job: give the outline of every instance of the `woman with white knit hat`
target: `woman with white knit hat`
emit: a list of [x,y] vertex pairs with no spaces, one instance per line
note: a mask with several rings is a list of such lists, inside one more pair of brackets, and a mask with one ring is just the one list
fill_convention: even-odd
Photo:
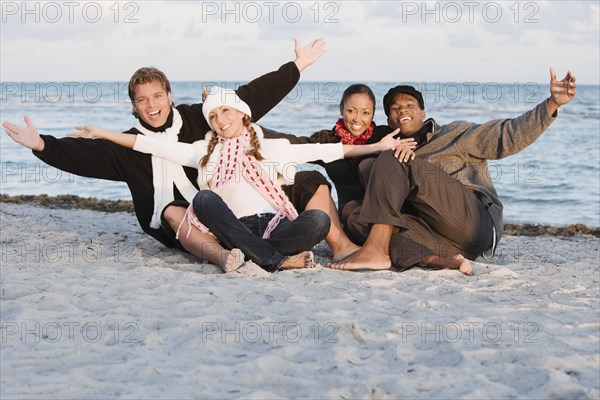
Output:
[[[203,112],[212,129],[204,140],[189,144],[159,141],[142,135],[124,139],[122,134],[91,126],[77,127],[84,132],[71,135],[89,138],[103,138],[142,152],[165,158],[185,166],[195,166],[199,169],[198,183],[201,190],[195,197],[186,215],[190,225],[204,232],[211,232],[225,248],[230,249],[233,255],[239,255],[239,250],[247,258],[271,272],[283,269],[314,267],[313,254],[309,250],[327,236],[330,224],[327,214],[319,210],[308,210],[299,215],[281,189],[281,184],[292,183],[298,164],[316,160],[328,162],[345,157],[353,157],[381,151],[392,147],[395,142],[391,135],[382,141],[373,145],[311,144],[293,145],[283,139],[263,139],[262,129],[257,125],[250,123],[251,111],[248,105],[241,100],[233,90],[213,87],[204,101]],[[222,268],[227,272],[240,266],[244,259],[231,257],[232,261]]]

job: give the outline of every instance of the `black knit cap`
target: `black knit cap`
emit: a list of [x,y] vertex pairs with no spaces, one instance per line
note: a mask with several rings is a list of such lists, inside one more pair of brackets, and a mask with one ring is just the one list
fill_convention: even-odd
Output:
[[412,86],[404,85],[399,85],[389,90],[383,99],[384,113],[385,111],[386,116],[389,116],[389,111],[391,103],[397,94],[407,94],[417,99],[421,108],[421,109],[425,109],[424,105],[424,101],[421,93]]

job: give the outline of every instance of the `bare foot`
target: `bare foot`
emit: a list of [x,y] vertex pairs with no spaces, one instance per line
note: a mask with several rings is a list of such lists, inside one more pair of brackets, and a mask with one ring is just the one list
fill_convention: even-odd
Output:
[[463,256],[459,254],[452,257],[447,257],[433,256],[426,258],[421,263],[436,269],[458,269],[462,273],[469,276],[473,275],[473,270],[470,261]]
[[296,255],[287,257],[282,263],[277,270],[301,269],[306,268],[312,268],[315,266],[313,253],[310,251],[306,251]]
[[339,248],[335,250],[334,249],[333,258],[332,256],[333,261],[340,261],[361,249],[361,247],[357,245],[350,241],[348,241],[348,242],[343,248]]
[[221,266],[225,273],[232,272],[238,269],[242,265],[244,264],[244,253],[239,249],[235,248],[227,252],[224,262]]
[[327,265],[329,268],[343,270],[386,270],[391,268],[391,260],[388,254],[375,250],[370,249],[367,247],[362,247],[344,259],[337,262],[330,263]]

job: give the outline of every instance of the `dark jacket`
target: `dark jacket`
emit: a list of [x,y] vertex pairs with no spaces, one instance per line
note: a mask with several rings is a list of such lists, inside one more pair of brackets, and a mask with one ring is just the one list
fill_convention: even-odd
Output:
[[[91,140],[75,138],[57,138],[47,135],[41,135],[46,145],[42,152],[33,152],[36,157],[54,167],[79,176],[126,182],[131,193],[137,219],[143,231],[156,239],[166,246],[173,247],[173,243],[161,229],[154,229],[150,227],[154,206],[154,194],[151,156],[126,148],[105,140]],[[253,121],[257,121],[282,100],[298,82],[300,73],[294,62],[288,62],[277,70],[266,74],[236,89],[238,96],[249,105],[252,111]],[[184,105],[176,106],[184,123],[178,137],[179,142],[191,143],[203,139],[210,128],[202,113],[202,104]],[[184,168],[185,173],[193,184],[197,187],[197,168]],[[174,186],[174,199],[184,199]],[[131,128],[125,134],[141,134],[137,129]]]

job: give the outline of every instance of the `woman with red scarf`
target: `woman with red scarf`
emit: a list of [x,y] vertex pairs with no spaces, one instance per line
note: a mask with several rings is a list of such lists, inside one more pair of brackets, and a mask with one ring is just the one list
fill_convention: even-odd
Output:
[[[331,130],[322,130],[314,133],[308,140],[312,143],[336,143],[340,142],[344,144],[361,145],[379,142],[387,133],[377,129],[373,119],[375,107],[375,97],[369,86],[362,84],[353,84],[343,92],[340,107],[341,118],[339,118]],[[365,191],[366,182],[361,182],[368,173],[372,164],[369,160],[361,162],[369,158],[374,161],[372,154],[368,156],[342,159],[327,163],[319,161],[315,163],[323,166],[336,188],[338,200],[338,210],[341,215],[347,215],[351,210],[354,201],[362,201]],[[404,145],[408,150],[415,147],[413,139],[404,139],[398,142]],[[344,211],[346,204],[349,208]]]

